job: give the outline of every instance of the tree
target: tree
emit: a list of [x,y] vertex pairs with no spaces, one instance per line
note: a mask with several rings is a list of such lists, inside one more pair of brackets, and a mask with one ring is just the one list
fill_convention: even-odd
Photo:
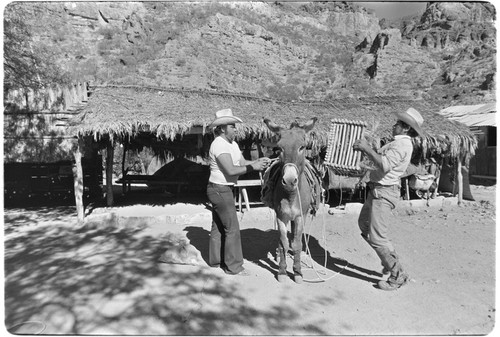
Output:
[[4,14],[4,91],[13,88],[30,88],[37,89],[51,84],[58,83],[62,84],[68,82],[68,75],[59,65],[57,61],[57,51],[44,44],[34,33],[39,33],[47,30],[47,22],[53,23],[54,21],[46,21],[49,13],[41,4],[33,3],[14,2],[9,4],[5,9]]

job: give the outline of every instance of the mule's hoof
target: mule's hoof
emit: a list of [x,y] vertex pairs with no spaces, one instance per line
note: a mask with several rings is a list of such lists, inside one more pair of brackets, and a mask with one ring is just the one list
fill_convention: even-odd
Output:
[[303,282],[303,276],[301,275],[294,275],[294,279],[295,283],[300,284]]
[[277,276],[277,280],[280,282],[285,282],[288,278],[289,277],[285,274],[278,274]]

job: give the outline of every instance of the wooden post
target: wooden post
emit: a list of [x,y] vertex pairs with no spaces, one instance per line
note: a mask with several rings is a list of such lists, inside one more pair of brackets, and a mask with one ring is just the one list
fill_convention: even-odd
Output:
[[463,184],[462,165],[462,159],[460,155],[457,162],[457,172],[456,177],[458,185],[458,205],[461,205],[463,197]]
[[125,162],[127,150],[127,143],[124,143],[123,145],[123,149],[122,166],[122,194],[125,195],[126,193],[126,189],[125,174]]
[[106,192],[107,206],[113,206],[114,201],[113,198],[113,181],[112,183],[113,175],[113,169],[114,147],[111,140],[111,139],[108,142],[107,146],[106,155]]
[[437,176],[435,181],[436,183],[436,188],[433,193],[431,197],[434,198],[438,195],[438,193],[440,178],[444,161],[444,158],[441,158],[440,163],[436,163],[438,167],[437,173],[438,172],[439,172],[438,176]]
[[72,168],[74,180],[74,185],[75,201],[77,212],[77,218],[78,224],[83,224],[84,220],[84,215],[83,192],[84,188],[83,183],[82,155],[83,145],[83,138],[78,136],[77,146],[75,152],[74,150],[75,163]]
[[405,196],[406,200],[410,200],[409,185],[408,180],[409,182],[409,178],[407,177],[404,178],[405,184]]
[[[247,192],[246,188],[242,188],[241,191],[241,193],[243,197],[243,199],[245,203],[247,211],[251,210],[250,209],[250,205]],[[241,209],[240,210],[241,212]]]

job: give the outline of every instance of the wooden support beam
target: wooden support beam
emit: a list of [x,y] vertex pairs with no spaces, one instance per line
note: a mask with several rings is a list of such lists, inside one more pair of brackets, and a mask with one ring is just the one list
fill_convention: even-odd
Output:
[[470,177],[474,178],[487,179],[492,180],[496,180],[497,178],[496,176],[492,176],[478,175],[470,175]]
[[439,185],[442,169],[444,161],[444,157],[443,159],[442,157],[439,163],[436,163],[438,167],[437,173],[438,171],[439,173],[436,178],[435,183],[436,181],[436,188],[433,193],[431,197],[434,198],[438,195]]
[[[123,144],[123,148],[122,165],[122,178],[124,178],[126,173],[125,170],[125,162],[127,151],[128,145],[126,142]],[[121,180],[123,180],[122,185],[122,195],[125,195],[126,193],[126,183],[124,179]]]
[[106,156],[106,192],[107,206],[113,206],[114,201],[113,196],[113,168],[114,150],[114,146],[111,141],[112,140],[109,140],[107,145]]
[[463,198],[463,184],[462,165],[462,159],[463,158],[459,157],[457,163],[457,174],[456,174],[458,186],[458,205],[461,205]]
[[407,176],[406,178],[402,178],[404,179],[405,187],[405,200],[410,200],[409,185],[409,180]]
[[74,152],[75,163],[72,168],[74,180],[74,187],[75,201],[77,212],[77,218],[78,224],[83,224],[84,220],[84,215],[83,192],[84,189],[83,182],[82,153],[83,149],[83,138],[79,136],[77,146]]

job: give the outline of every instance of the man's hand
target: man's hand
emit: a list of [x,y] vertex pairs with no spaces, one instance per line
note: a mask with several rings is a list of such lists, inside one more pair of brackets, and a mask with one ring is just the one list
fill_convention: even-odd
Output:
[[358,151],[368,152],[369,149],[371,149],[371,147],[367,140],[365,139],[359,139],[354,142],[353,147],[354,150],[360,150]]
[[251,164],[254,170],[261,171],[267,168],[269,165],[271,161],[270,160],[268,157],[261,157]]
[[[372,161],[375,166],[379,168],[383,168],[383,162],[382,157],[381,155],[377,153],[377,151],[372,148],[369,142],[365,139],[360,139],[355,141],[353,145],[353,149],[361,151]],[[373,169],[368,167],[367,167],[369,169]]]

